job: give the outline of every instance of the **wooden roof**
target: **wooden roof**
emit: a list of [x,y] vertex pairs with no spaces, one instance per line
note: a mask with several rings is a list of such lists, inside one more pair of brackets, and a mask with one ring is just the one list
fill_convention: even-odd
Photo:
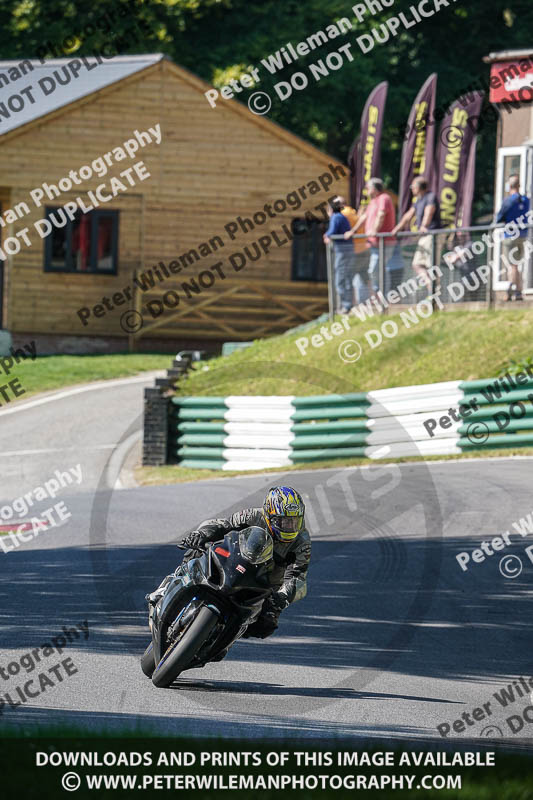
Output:
[[[137,58],[137,65],[133,73],[129,72],[123,76],[118,76],[109,83],[81,96],[68,99],[60,107],[49,109],[41,105],[41,113],[38,113],[25,123],[3,133],[0,125],[0,144],[33,128],[68,113],[73,109],[92,102],[97,98],[121,89],[125,85],[142,79],[148,72],[162,69],[166,69],[178,79],[183,81],[203,94],[214,87],[183,67],[177,65],[167,56],[160,54],[147,54],[143,56],[118,56],[111,60],[121,59],[125,61]],[[237,101],[220,98],[217,102],[233,112],[245,118],[249,123],[258,127],[312,157],[327,166],[331,161],[340,166],[341,162],[338,159],[320,150],[313,145],[264,116],[255,115],[244,105]],[[54,59],[54,65],[56,69],[68,63],[71,59]],[[206,109],[215,115],[218,109],[210,109],[206,99]],[[143,60],[147,63],[142,66],[138,66]],[[3,65],[8,62],[0,62],[0,71]],[[11,66],[20,62],[9,62]]]

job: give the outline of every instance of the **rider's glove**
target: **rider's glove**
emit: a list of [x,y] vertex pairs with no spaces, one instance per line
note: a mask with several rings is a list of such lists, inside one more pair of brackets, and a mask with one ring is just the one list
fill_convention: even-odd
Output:
[[198,549],[202,547],[208,539],[206,537],[205,533],[201,531],[195,530],[192,531],[183,538],[179,544],[184,546],[190,549]]
[[269,610],[272,609],[275,613],[279,614],[289,605],[289,601],[287,595],[282,592],[277,592],[272,594],[268,601]]

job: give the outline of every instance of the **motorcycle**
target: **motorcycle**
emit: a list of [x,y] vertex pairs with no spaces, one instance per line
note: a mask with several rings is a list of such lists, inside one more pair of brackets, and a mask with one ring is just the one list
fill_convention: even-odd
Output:
[[229,648],[259,616],[264,601],[273,592],[267,579],[273,563],[273,539],[267,531],[259,527],[251,527],[239,532],[232,531],[203,550],[198,550],[199,555],[190,559],[176,570],[162,597],[157,601],[149,620],[153,640],[141,658],[141,668],[157,688],[167,687],[185,670],[201,667],[210,661],[221,660]]

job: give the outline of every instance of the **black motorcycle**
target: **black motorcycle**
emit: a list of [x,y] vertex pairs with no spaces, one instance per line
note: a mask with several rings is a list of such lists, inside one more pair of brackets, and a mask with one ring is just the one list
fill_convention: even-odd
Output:
[[250,527],[240,532],[230,532],[220,541],[209,544],[208,548],[181,565],[174,574],[163,595],[156,604],[150,619],[152,640],[141,659],[141,667],[145,675],[151,678],[156,687],[168,687],[182,671],[203,666],[208,662],[219,660],[259,615],[264,601],[272,592],[268,579],[273,557],[273,541],[269,533],[260,527]]

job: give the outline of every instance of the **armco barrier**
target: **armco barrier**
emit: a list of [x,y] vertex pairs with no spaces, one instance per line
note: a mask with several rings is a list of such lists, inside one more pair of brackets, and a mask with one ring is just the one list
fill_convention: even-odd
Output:
[[473,449],[526,446],[533,444],[533,370],[502,378],[466,382],[454,381],[352,394],[303,397],[172,397],[169,406],[169,459],[186,467],[232,470],[284,467],[292,464],[340,458],[381,458],[458,454]]
[[232,470],[281,467],[300,462],[327,458],[364,456],[367,435],[366,414],[368,402],[364,393],[360,394],[316,396],[307,398],[275,397],[173,398],[171,403],[169,439],[171,443],[170,456],[176,458],[184,466]]

